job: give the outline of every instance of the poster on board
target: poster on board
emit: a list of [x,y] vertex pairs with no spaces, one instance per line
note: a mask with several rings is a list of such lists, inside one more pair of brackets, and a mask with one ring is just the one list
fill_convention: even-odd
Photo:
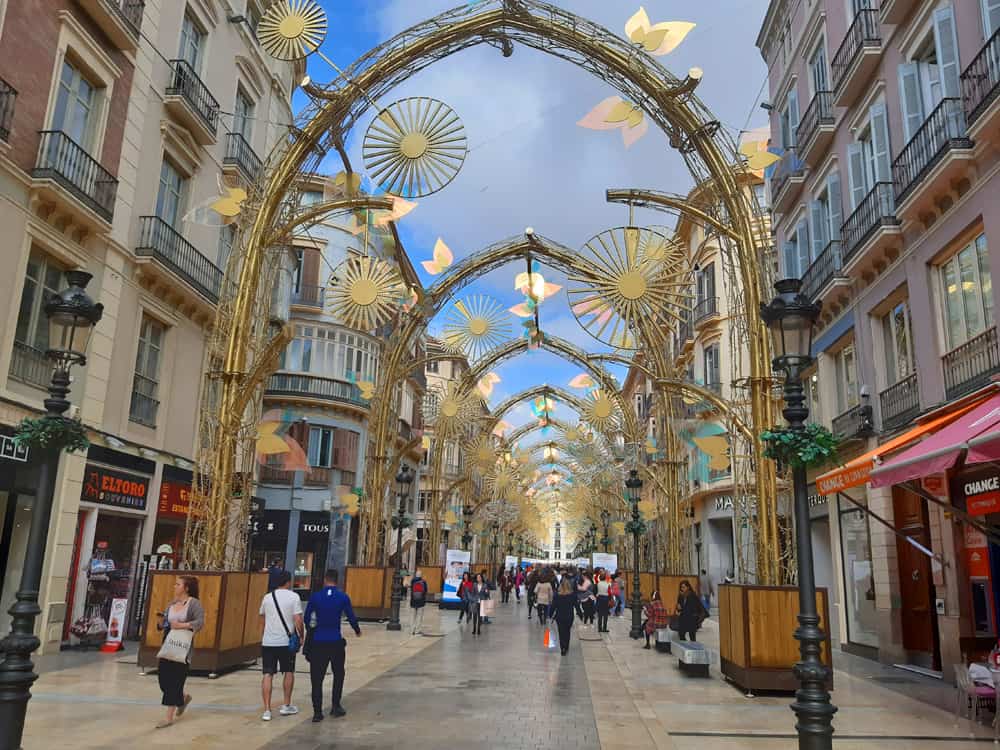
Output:
[[618,561],[617,554],[593,552],[593,568],[601,568],[612,573],[618,572]]
[[516,568],[518,563],[518,559],[516,556],[506,555],[504,563],[504,570],[508,571]]
[[459,550],[447,549],[446,554],[446,560],[443,585],[441,598],[442,602],[459,602],[458,589],[464,573],[468,571],[470,565],[471,553],[466,550]]

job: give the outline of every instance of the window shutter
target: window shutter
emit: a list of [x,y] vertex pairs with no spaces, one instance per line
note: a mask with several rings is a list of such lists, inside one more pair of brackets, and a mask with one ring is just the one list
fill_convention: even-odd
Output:
[[1000,28],[1000,0],[982,0],[982,4],[985,40],[989,40]]
[[827,189],[829,209],[829,238],[832,240],[841,240],[841,228],[844,221],[842,203],[841,182],[839,173],[835,172],[828,176],[827,181]]
[[797,145],[797,129],[799,125],[799,109],[797,91],[793,90],[789,93],[788,100],[789,126],[789,141],[793,147]]
[[799,277],[797,265],[798,263],[798,257],[795,244],[794,242],[786,242],[783,248],[784,266],[784,278],[788,278]]
[[856,209],[864,199],[867,193],[866,181],[864,175],[863,147],[860,143],[848,144],[849,177],[851,196],[851,210]]
[[872,137],[872,141],[876,173],[875,174],[876,182],[892,182],[889,134],[887,124],[886,108],[882,102],[871,107],[870,118]]
[[953,8],[949,6],[934,11],[934,32],[938,63],[940,69],[944,97],[951,98],[959,98],[961,94],[958,46]]
[[714,262],[709,264],[704,268],[705,279],[706,298],[714,298],[716,295],[715,270]]
[[798,222],[796,233],[796,243],[798,258],[798,278],[802,275],[810,265],[810,240],[809,235],[808,222],[803,218]]
[[899,74],[900,96],[904,128],[904,137],[907,142],[912,138],[924,121],[924,114],[920,81],[917,63],[906,63],[899,66]]
[[817,259],[824,249],[826,244],[827,217],[823,209],[823,204],[819,201],[810,201],[810,208],[811,227],[812,243],[812,260]]

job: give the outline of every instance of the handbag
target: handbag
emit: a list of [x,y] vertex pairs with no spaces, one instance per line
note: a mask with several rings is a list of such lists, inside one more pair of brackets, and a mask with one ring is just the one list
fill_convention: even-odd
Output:
[[167,633],[157,654],[157,658],[173,662],[186,664],[193,642],[194,632],[190,630],[171,628]]
[[493,615],[494,611],[494,601],[491,599],[485,599],[480,601],[480,615],[486,617]]
[[297,653],[300,649],[301,645],[298,633],[293,633],[289,630],[285,621],[276,597],[276,590],[272,590],[271,592],[277,613],[285,631],[289,639],[288,648],[292,653]]

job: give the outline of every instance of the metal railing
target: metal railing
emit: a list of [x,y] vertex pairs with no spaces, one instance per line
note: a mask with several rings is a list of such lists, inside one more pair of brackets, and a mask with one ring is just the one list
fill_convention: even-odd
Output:
[[140,240],[135,252],[137,256],[155,258],[213,302],[218,302],[223,275],[222,271],[165,221],[157,216],[142,216],[140,220]]
[[831,68],[834,90],[838,89],[845,80],[855,61],[865,47],[881,45],[880,20],[880,11],[876,8],[859,10],[832,60]]
[[892,169],[897,201],[902,201],[917,187],[922,179],[940,160],[950,148],[972,148],[972,141],[966,135],[967,131],[965,114],[961,100],[956,98],[947,98],[942,100],[892,163]]
[[0,139],[5,141],[9,140],[17,95],[17,91],[9,84],[0,78]]
[[41,140],[37,165],[32,171],[32,177],[54,180],[86,206],[110,223],[113,219],[118,180],[63,131],[40,131]]
[[731,466],[724,469],[709,469],[707,478],[709,482],[713,482],[730,478],[732,474]]
[[192,67],[186,60],[176,59],[169,62],[172,69],[171,81],[165,92],[167,96],[179,96],[183,98],[213,134],[217,131],[220,110],[220,106],[217,101]]
[[250,181],[256,180],[262,167],[262,161],[242,134],[232,132],[227,134],[226,152],[223,161],[224,165],[232,165],[240,169]]
[[895,215],[895,199],[893,182],[878,182],[847,219],[842,228],[843,255],[842,260],[845,266],[877,229],[884,226],[898,226],[900,222]]
[[325,298],[325,287],[321,286],[302,286],[292,293],[292,304],[320,308],[324,308]]
[[789,181],[793,177],[804,177],[805,165],[798,157],[796,147],[788,147],[785,155],[778,164],[771,179],[771,191],[772,201],[776,203]]
[[135,372],[134,376],[129,415],[129,420],[150,427],[156,427],[158,409],[160,402],[156,397],[158,393],[158,382]]
[[1000,95],[1000,28],[987,42],[960,77],[964,107],[969,124],[974,123],[978,118]]
[[883,432],[893,430],[910,422],[920,412],[917,374],[914,373],[879,393],[880,400]]
[[24,383],[46,389],[49,385],[54,367],[52,362],[47,358],[44,352],[22,342],[14,340],[9,376],[14,379]]
[[695,325],[710,317],[718,314],[718,297],[709,297],[701,300],[697,303],[693,310],[693,317]]
[[796,143],[803,146],[815,135],[821,125],[835,125],[833,106],[833,93],[829,91],[819,91],[815,95],[803,115],[796,132]]
[[821,291],[834,277],[840,270],[842,266],[841,257],[841,240],[831,240],[817,258],[811,264],[801,278],[801,292],[811,300],[816,301]]
[[304,480],[304,484],[312,486],[321,486],[325,487],[331,485],[333,474],[333,469],[324,467],[310,467],[309,471],[305,474]]
[[303,396],[367,406],[368,402],[361,397],[359,388],[351,383],[313,375],[286,373],[279,373],[271,376],[268,380],[265,389],[265,395],[272,396]]
[[142,23],[145,6],[144,0],[102,0],[103,4],[108,7],[111,11],[121,19],[135,32],[135,36],[138,36]]
[[867,437],[873,434],[874,428],[872,409],[870,405],[861,404],[851,408],[832,420],[832,432],[839,437],[846,439],[861,437]]
[[1000,348],[998,344],[996,327],[992,327],[944,355],[942,359],[947,399],[952,399],[970,392],[989,383],[991,376],[1000,370]]

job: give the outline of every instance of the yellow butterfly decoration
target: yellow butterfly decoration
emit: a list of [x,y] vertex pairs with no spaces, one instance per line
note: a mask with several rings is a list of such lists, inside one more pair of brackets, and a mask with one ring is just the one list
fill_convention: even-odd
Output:
[[529,274],[528,272],[520,272],[515,279],[514,288],[521,291],[522,293],[539,303],[552,296],[562,289],[561,285],[554,284],[546,282],[542,274],[534,272]]
[[611,524],[612,536],[617,537],[623,536],[625,533],[625,521],[616,521]]
[[374,221],[375,226],[380,227],[385,227],[391,222],[397,221],[408,214],[417,207],[418,203],[407,201],[397,196],[388,195],[393,203],[393,208],[389,211],[379,211]]
[[430,450],[431,446],[431,438],[426,435],[422,437],[422,450]]
[[729,443],[725,436],[718,435],[713,436],[701,437],[694,437],[693,441],[698,447],[703,452],[709,457],[709,468],[715,470],[724,470],[729,468],[731,462],[729,455]]
[[353,172],[349,175],[343,170],[333,177],[334,188],[340,193],[348,197],[352,197],[357,194],[361,184],[361,174]]
[[457,524],[458,520],[457,516],[453,510],[448,510],[444,517],[444,522],[449,525],[453,525]]
[[576,389],[586,389],[594,386],[595,382],[590,374],[584,373],[580,373],[569,382],[569,386]]
[[655,454],[658,450],[655,438],[651,436],[646,438],[645,445],[645,450],[647,454]]
[[362,398],[366,400],[370,400],[374,397],[375,384],[370,381],[358,381],[357,385],[358,385]]
[[492,434],[498,437],[502,438],[506,431],[510,429],[513,425],[503,420],[499,420],[495,426],[492,431]]
[[578,126],[595,130],[611,130],[620,129],[625,147],[629,148],[644,135],[648,132],[648,123],[641,108],[630,102],[625,100],[618,96],[612,96],[602,101],[578,122]]
[[534,314],[534,309],[530,307],[528,303],[521,303],[510,308],[508,311],[514,315],[521,318],[531,318]]
[[281,427],[281,423],[277,421],[262,421],[258,426],[258,432],[256,436],[256,450],[259,455],[271,455],[287,453],[290,449],[287,443],[283,437],[275,433]]
[[356,516],[358,512],[359,508],[358,496],[353,493],[340,494],[339,499],[340,505],[344,508],[344,512],[351,516]]
[[477,388],[484,398],[488,398],[492,395],[495,385],[501,382],[501,378],[494,372],[490,372],[478,381]]
[[225,219],[230,221],[236,218],[242,212],[242,205],[246,200],[248,196],[245,190],[241,188],[225,187],[224,194],[218,197],[209,207]]
[[641,500],[638,505],[638,508],[645,518],[651,518],[655,513],[655,506],[653,500]]
[[625,23],[625,33],[632,42],[641,46],[648,53],[655,56],[665,55],[674,50],[695,26],[695,23],[677,21],[652,24],[643,6]]
[[761,172],[781,160],[781,156],[768,151],[766,142],[752,141],[748,141],[741,144],[739,148],[739,153],[747,158],[747,164],[750,169],[756,172]]
[[426,272],[431,275],[438,275],[451,266],[454,261],[454,257],[452,252],[440,237],[434,247],[432,260],[422,261],[422,265]]

